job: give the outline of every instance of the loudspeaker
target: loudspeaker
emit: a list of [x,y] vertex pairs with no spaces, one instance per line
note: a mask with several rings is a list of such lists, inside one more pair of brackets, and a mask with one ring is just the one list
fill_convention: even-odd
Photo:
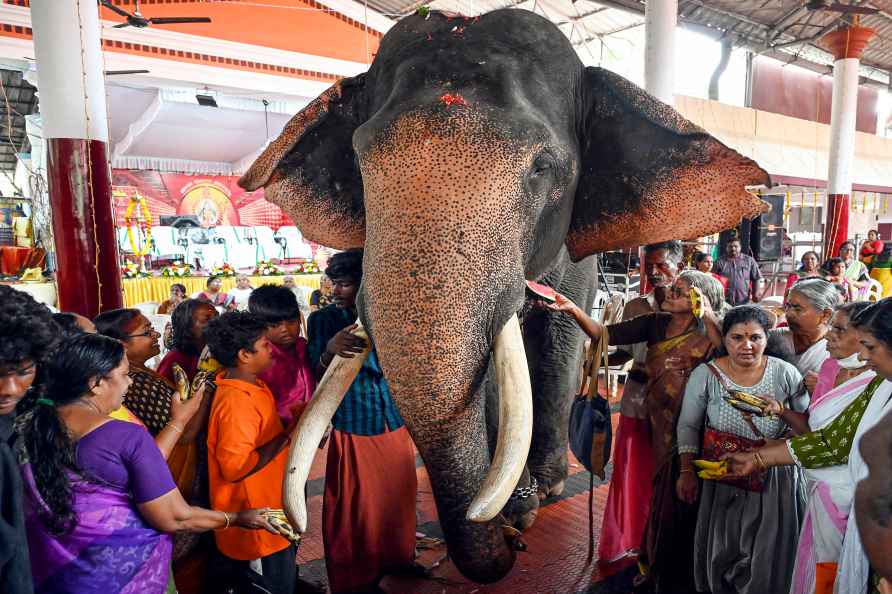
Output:
[[785,233],[783,226],[785,195],[764,195],[760,197],[771,206],[771,210],[753,219],[750,226],[749,241],[753,257],[759,261],[769,261],[781,259],[783,251],[783,241]]

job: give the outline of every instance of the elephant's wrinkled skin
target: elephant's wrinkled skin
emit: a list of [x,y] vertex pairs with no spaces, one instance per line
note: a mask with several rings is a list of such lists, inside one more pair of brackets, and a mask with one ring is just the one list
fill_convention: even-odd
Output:
[[[564,35],[549,21],[524,10],[500,10],[468,20],[435,13],[403,19],[384,37],[368,73],[338,82],[294,118],[240,181],[246,189],[265,187],[266,198],[282,207],[308,239],[337,248],[365,247],[364,274],[358,313],[373,338],[393,395],[428,469],[451,557],[465,576],[480,582],[496,581],[509,571],[515,559],[498,519],[474,524],[464,516],[489,466],[482,384],[489,365],[492,340],[524,303],[524,279],[546,279],[582,302],[589,302],[595,264],[582,259],[601,250],[712,233],[762,211],[762,203],[744,191],[744,186],[768,182],[765,172],[620,77],[598,68],[584,68]],[[580,338],[569,322],[540,312],[525,325],[550,328],[542,335],[526,337],[537,399],[547,398],[553,410],[540,415],[547,423],[537,422],[530,460],[534,472],[557,467],[556,476],[541,476],[546,486],[560,482],[565,471],[566,415]]]

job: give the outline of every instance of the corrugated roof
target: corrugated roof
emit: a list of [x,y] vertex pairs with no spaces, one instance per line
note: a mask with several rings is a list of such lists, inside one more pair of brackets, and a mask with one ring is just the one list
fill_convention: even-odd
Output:
[[15,70],[0,69],[0,80],[2,87],[0,94],[0,102],[8,107],[3,108],[4,117],[0,117],[0,171],[14,171],[16,167],[16,153],[30,151],[30,144],[25,132],[25,116],[37,112],[37,100],[36,89],[23,79],[23,73]]
[[[828,10],[807,11],[804,0],[679,0],[679,20],[682,25],[710,34],[715,38],[731,37],[735,45],[746,47],[753,51],[823,72],[829,71],[833,58],[820,44],[820,39],[827,33],[851,21],[851,16]],[[606,37],[639,25],[643,22],[644,0],[603,0],[599,2],[583,0],[437,0],[430,2],[415,0],[368,0],[368,6],[395,19],[411,14],[421,6],[426,5],[436,9],[470,15],[480,14],[501,8],[513,7],[536,11],[556,23],[579,45],[584,36],[590,38]],[[892,70],[892,0],[837,0],[844,3],[880,9],[877,14],[861,16],[861,24],[875,29],[877,34],[865,51],[862,60],[862,75],[878,83],[889,84]]]

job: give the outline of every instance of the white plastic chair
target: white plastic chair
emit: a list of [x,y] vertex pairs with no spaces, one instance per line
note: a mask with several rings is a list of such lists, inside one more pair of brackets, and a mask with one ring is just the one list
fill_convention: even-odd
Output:
[[883,291],[883,286],[878,280],[871,278],[867,290],[865,300],[873,303],[877,302],[882,299]]
[[159,306],[159,302],[145,302],[134,305],[133,308],[137,309],[145,316],[152,321],[152,317],[156,315],[156,312]]
[[[622,320],[625,303],[624,295],[618,293],[614,293],[608,297],[607,301],[603,309],[601,317],[601,323],[605,325],[615,324]],[[608,393],[611,399],[617,398],[618,390],[619,376],[626,376],[632,365],[632,360],[622,365],[609,367],[605,370]]]

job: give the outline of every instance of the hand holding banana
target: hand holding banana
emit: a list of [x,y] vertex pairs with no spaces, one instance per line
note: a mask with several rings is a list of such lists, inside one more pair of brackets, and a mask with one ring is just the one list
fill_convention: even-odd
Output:
[[701,479],[710,480],[715,480],[723,478],[728,474],[728,460],[713,461],[696,459],[692,462],[699,470],[696,475]]

